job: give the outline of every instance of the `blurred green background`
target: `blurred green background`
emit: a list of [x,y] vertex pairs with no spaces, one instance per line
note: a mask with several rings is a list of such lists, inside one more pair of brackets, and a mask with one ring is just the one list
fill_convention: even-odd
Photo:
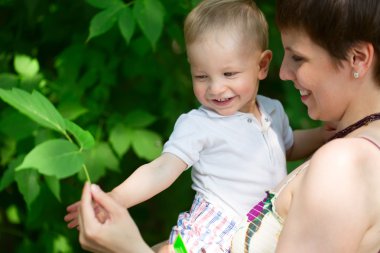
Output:
[[[176,119],[180,114],[198,106],[192,91],[191,79],[185,53],[182,27],[185,16],[199,0],[8,0],[0,0],[0,88],[7,89],[17,87],[28,91],[37,90],[49,99],[63,116],[75,122],[95,136],[96,146],[86,154],[86,163],[92,180],[108,191],[120,183],[140,165],[149,161],[159,154],[163,144],[169,137]],[[0,100],[0,252],[82,252],[78,242],[78,231],[67,229],[63,219],[66,206],[78,200],[85,177],[82,172],[59,181],[59,197],[51,193],[48,180],[32,170],[25,172],[14,171],[15,167],[32,148],[39,143],[57,137],[53,131],[41,127]],[[167,190],[148,201],[130,209],[148,243],[153,244],[168,238],[171,227],[175,223],[178,213],[189,208],[193,197],[189,170]],[[260,93],[280,100],[284,105],[294,128],[307,128],[319,124],[309,119],[296,91],[292,86],[279,80],[278,74],[283,52],[279,35],[274,23],[274,1],[256,1],[266,15],[270,28],[270,48],[275,53],[268,78],[261,82]],[[298,163],[288,163],[289,171]]]

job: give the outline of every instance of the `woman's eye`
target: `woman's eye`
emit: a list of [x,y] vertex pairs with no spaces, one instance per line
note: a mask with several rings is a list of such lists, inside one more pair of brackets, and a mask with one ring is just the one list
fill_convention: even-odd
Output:
[[292,56],[293,61],[298,62],[302,61],[304,59],[302,57],[295,55]]

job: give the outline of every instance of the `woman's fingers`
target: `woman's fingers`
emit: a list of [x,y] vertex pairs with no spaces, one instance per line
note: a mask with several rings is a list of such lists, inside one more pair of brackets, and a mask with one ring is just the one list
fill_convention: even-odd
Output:
[[80,217],[80,221],[84,224],[80,224],[80,225],[91,226],[91,224],[95,224],[94,223],[93,219],[95,218],[96,220],[95,213],[92,203],[92,197],[90,188],[90,184],[86,182],[83,188],[82,194],[79,211]]
[[82,194],[81,201],[79,209],[79,213],[78,220],[80,229],[79,238],[80,243],[85,250],[96,252],[101,252],[98,247],[97,242],[96,244],[97,239],[96,237],[101,225],[95,216],[95,212],[93,208],[91,191],[89,183],[85,183]]
[[95,202],[107,213],[111,215],[120,211],[125,209],[119,205],[115,200],[106,193],[100,189],[101,188],[97,185],[93,184],[91,186],[91,190],[92,196]]
[[[83,189],[82,197],[79,212],[79,221],[80,233],[79,240],[82,247],[87,250],[93,252],[147,252],[151,253],[153,252],[141,237],[140,233],[136,225],[126,209],[116,202],[113,198],[103,191],[96,185],[91,185],[87,182]],[[103,212],[108,215],[109,218],[104,223],[97,218],[97,208],[102,208]]]

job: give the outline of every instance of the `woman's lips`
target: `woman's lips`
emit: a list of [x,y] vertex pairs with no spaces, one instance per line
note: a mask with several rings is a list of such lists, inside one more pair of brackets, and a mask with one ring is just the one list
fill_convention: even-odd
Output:
[[304,90],[300,90],[301,99],[303,102],[310,96],[311,92]]

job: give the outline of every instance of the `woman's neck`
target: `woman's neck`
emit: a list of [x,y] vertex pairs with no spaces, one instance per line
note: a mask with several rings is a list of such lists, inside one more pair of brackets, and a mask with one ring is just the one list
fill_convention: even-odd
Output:
[[338,138],[342,138],[348,135],[349,135],[357,130],[369,125],[370,124],[375,121],[379,121],[380,119],[380,110],[379,112],[373,113],[365,116],[353,123],[349,125],[342,129],[338,130],[336,134],[330,138],[330,140]]

